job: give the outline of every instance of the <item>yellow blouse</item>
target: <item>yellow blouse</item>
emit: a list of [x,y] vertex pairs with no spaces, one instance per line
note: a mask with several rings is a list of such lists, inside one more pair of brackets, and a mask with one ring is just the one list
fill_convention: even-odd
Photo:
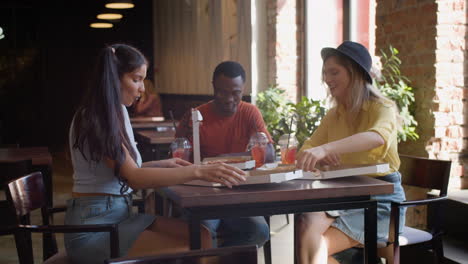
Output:
[[382,146],[366,151],[350,153],[340,154],[341,164],[360,164],[389,163],[390,171],[382,174],[368,175],[371,176],[382,176],[399,170],[400,162],[397,149],[397,125],[395,108],[391,102],[369,101],[363,103],[362,109],[356,118],[354,127],[349,127],[346,120],[347,111],[341,106],[335,107],[329,110],[312,136],[304,142],[300,151],[313,147],[348,137],[358,133],[372,131],[378,133],[383,138],[385,142]]

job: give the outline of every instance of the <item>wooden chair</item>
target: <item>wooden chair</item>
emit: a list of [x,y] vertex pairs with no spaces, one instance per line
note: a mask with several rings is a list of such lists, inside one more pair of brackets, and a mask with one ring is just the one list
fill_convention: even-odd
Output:
[[[4,187],[6,183],[12,180],[20,177],[30,172],[32,164],[31,160],[20,160],[18,161],[0,162],[0,191],[4,192]],[[0,200],[0,236],[7,235],[15,235],[15,240],[19,239],[15,233],[16,227],[16,219],[15,215],[9,210],[8,201],[4,199],[5,200]],[[18,250],[18,256],[21,254]]]
[[[50,220],[53,213],[66,211],[64,207],[60,208],[48,208],[45,193],[45,189],[42,175],[39,171],[8,182],[6,189],[7,199],[10,205],[10,209],[16,217],[16,221],[17,227],[15,233],[18,238],[16,242],[19,258],[21,264],[29,264],[34,262],[31,238],[31,232],[37,232],[51,235],[52,241],[51,245],[43,245],[44,251],[44,259],[45,263],[67,263],[68,259],[65,252],[57,253],[57,247],[55,239],[51,234],[56,233],[98,232],[110,232],[110,247],[111,257],[118,257],[119,251],[118,229],[116,224],[82,225],[54,225],[50,224]],[[29,216],[30,212],[37,209],[41,209],[42,225],[30,225]],[[50,248],[45,251],[46,246]]]
[[[400,169],[403,173],[402,178],[402,184],[410,186],[414,186],[429,189],[434,189],[440,191],[439,196],[428,195],[426,199],[418,200],[406,201],[399,203],[392,203],[392,208],[389,239],[392,247],[393,245],[393,256],[386,259],[396,264],[400,262],[400,247],[422,247],[432,249],[435,255],[435,263],[442,263],[444,258],[442,238],[443,201],[447,199],[447,191],[451,165],[451,161],[437,160],[399,154],[402,164]],[[400,225],[399,218],[399,211],[406,207],[420,206],[421,205],[428,205],[428,211],[432,214],[428,217],[430,230],[421,230],[405,226],[404,225],[402,233],[398,234],[395,230],[399,230]]]
[[107,264],[174,264],[212,264],[216,263],[229,264],[257,264],[257,248],[254,244],[249,246],[237,246],[231,247],[196,250],[172,254],[163,254],[159,255],[134,258],[127,257],[107,260],[104,262]]

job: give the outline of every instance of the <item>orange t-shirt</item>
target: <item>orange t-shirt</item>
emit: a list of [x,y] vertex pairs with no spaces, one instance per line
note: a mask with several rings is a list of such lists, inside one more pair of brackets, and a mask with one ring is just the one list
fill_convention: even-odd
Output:
[[[257,107],[249,103],[241,101],[235,114],[228,117],[222,116],[216,113],[215,106],[213,100],[196,108],[201,113],[203,120],[200,126],[200,152],[202,158],[218,156],[222,154],[232,153],[245,152],[251,135],[258,131],[265,133],[271,143],[273,142],[270,135],[267,130],[261,114]],[[191,111],[188,111],[179,123],[175,137],[186,137],[192,142],[192,130]]]

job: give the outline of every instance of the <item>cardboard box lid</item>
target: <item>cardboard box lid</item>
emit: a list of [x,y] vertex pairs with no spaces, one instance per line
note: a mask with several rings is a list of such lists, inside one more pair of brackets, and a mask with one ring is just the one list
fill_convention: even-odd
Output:
[[360,175],[372,174],[381,173],[385,173],[389,171],[389,163],[377,163],[379,164],[351,165],[327,166],[318,167],[318,172],[303,172],[303,179],[308,179],[315,180],[336,178]]

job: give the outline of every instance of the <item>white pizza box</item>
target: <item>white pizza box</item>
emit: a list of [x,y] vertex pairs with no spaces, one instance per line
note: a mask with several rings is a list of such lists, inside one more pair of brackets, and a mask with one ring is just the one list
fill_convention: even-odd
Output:
[[[252,159],[251,156],[227,156],[223,157],[216,157],[204,158],[202,164],[207,164],[219,162],[223,162],[234,167],[244,170],[253,169],[255,166],[255,160]],[[234,161],[240,161],[238,162],[232,162]],[[244,160],[242,161],[239,160]]]
[[325,166],[319,167],[316,172],[303,172],[303,179],[318,180],[336,178],[352,176],[361,175],[381,173],[385,173],[389,171],[389,163],[380,163],[378,164],[354,165]]
[[[239,184],[242,185],[261,184],[268,183],[279,183],[295,179],[298,179],[302,177],[302,170],[294,170],[294,167],[289,166],[286,169],[284,166],[280,166],[272,169],[259,169],[255,170],[247,171],[246,181]],[[216,187],[225,186],[219,183],[214,183],[200,180],[196,180],[185,183],[186,185],[190,185],[209,186]]]

